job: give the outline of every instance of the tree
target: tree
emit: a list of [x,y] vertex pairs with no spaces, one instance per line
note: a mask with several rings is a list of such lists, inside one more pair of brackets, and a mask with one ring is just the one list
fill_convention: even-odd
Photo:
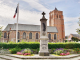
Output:
[[80,33],[80,17],[78,23],[79,24],[79,28],[75,29],[78,31],[76,31],[79,35]]
[[70,38],[74,41],[78,42],[80,40],[78,38],[74,37]]
[[2,28],[4,27],[0,26],[0,40],[2,36]]

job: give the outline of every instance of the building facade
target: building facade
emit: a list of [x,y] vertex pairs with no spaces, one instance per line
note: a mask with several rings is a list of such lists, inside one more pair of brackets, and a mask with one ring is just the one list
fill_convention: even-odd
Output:
[[[38,25],[34,25],[22,24],[18,24],[18,42],[22,41],[31,42],[38,42],[40,41],[39,37],[40,39],[40,26]],[[6,28],[4,29],[3,33],[3,37],[2,41],[4,38],[4,42],[12,41],[15,42],[16,40],[16,24],[8,24]],[[56,27],[47,26],[48,33],[47,34],[49,38],[49,42],[54,42],[52,41],[56,42],[57,41],[57,37],[58,31]]]
[[55,26],[58,30],[58,36],[57,37],[59,41],[63,41],[65,39],[65,35],[64,22],[63,15],[63,11],[56,10],[58,9],[56,7],[55,10],[51,11],[49,14],[49,26]]
[[[47,26],[48,33],[47,33],[49,40],[49,42],[60,42],[64,40],[65,36],[64,24],[63,13],[62,11],[58,11],[56,7],[54,10],[49,13],[49,26]],[[29,41],[34,42],[39,42],[40,41],[39,37],[40,39],[40,26],[38,25],[22,24],[18,24],[18,42],[22,41],[31,42]],[[6,42],[11,41],[16,42],[16,24],[8,24],[4,30],[3,31],[3,37],[1,41],[2,43],[3,41]]]

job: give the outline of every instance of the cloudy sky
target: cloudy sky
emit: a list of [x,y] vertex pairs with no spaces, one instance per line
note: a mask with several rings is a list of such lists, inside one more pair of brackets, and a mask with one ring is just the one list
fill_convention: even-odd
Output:
[[14,15],[17,4],[19,3],[19,23],[24,24],[31,24],[40,25],[40,18],[43,16],[41,14],[44,10],[46,14],[46,18],[48,19],[47,24],[48,22],[48,27],[49,25],[49,12],[55,9],[55,6],[58,10],[63,11],[64,18],[65,30],[65,35],[67,35],[72,34],[70,33],[76,34],[76,29],[79,28],[78,23],[79,19],[78,19],[80,16],[80,0],[0,0],[0,26],[4,26],[3,29],[9,24],[13,24],[16,23],[17,19],[16,17],[14,20],[13,15]]

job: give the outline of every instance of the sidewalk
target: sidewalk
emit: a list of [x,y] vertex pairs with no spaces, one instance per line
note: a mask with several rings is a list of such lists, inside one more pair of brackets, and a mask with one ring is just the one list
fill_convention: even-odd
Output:
[[79,60],[80,58],[80,54],[76,54],[64,56],[55,56],[50,54],[50,56],[40,56],[37,54],[36,54],[33,56],[24,56],[11,54],[6,54],[4,55],[0,55],[0,60]]

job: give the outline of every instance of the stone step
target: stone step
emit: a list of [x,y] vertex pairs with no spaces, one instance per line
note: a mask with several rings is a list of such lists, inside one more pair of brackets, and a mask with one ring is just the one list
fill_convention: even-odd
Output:
[[[77,55],[75,54],[73,56],[75,56],[76,55],[76,57],[68,59],[65,58],[66,59],[58,58],[58,57],[57,58],[54,56],[53,55],[50,55],[50,56],[39,56],[39,55],[34,55],[34,56],[19,56],[19,55],[14,55],[14,54],[5,54],[5,55],[0,55],[0,60],[80,60],[80,56],[78,56],[78,54]],[[48,59],[44,57],[50,57]],[[70,57],[70,56],[67,56],[67,57]],[[51,57],[54,57],[54,58],[51,58]],[[65,57],[63,56],[63,57]],[[55,58],[56,58],[56,59]],[[57,58],[58,58],[58,59]]]
[[0,60],[6,60],[1,58],[0,58]]
[[17,58],[4,55],[0,55],[0,59],[11,60],[23,60],[18,58]]

